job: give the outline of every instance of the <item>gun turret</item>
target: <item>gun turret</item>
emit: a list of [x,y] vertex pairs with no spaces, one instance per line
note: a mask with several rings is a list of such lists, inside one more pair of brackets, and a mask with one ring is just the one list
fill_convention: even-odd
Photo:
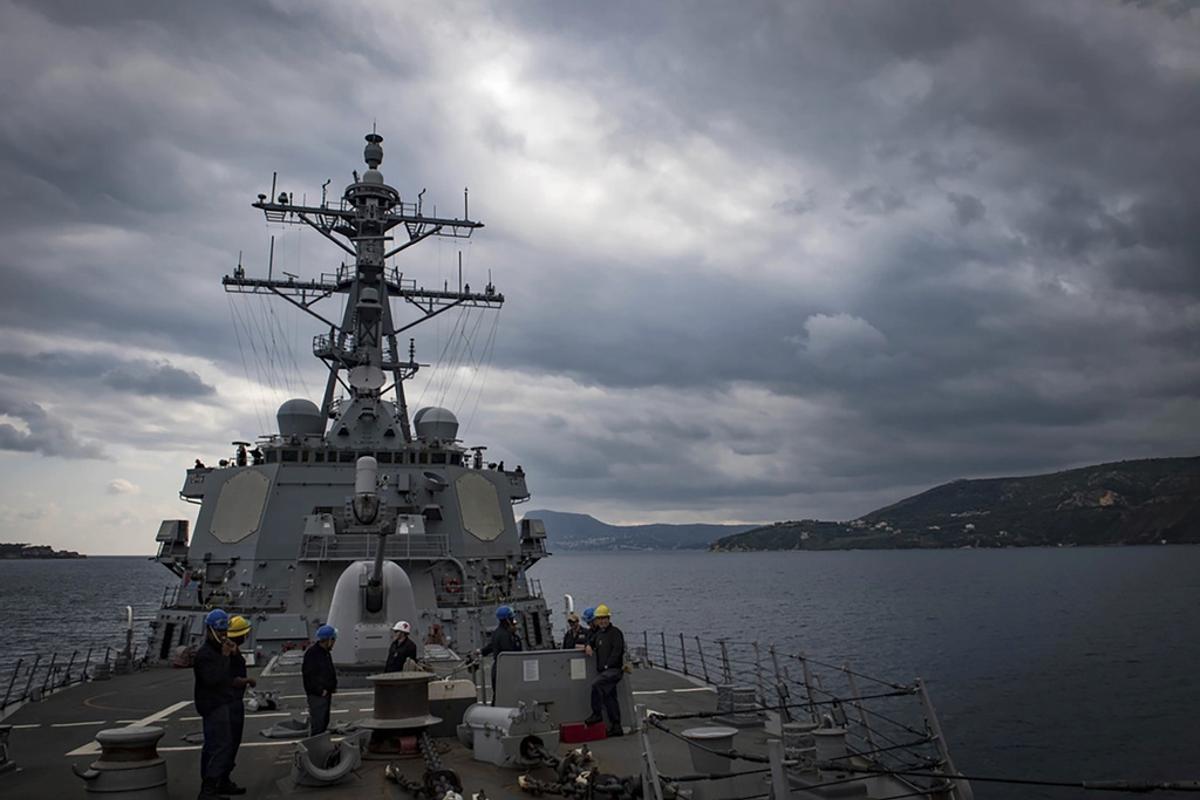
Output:
[[[373,456],[363,456],[356,461],[355,494],[351,504],[355,518],[361,525],[370,525],[378,518],[380,502],[377,489],[378,462]],[[379,539],[372,572],[365,589],[364,605],[367,612],[378,613],[383,607],[383,565],[388,530],[385,525],[379,532]]]

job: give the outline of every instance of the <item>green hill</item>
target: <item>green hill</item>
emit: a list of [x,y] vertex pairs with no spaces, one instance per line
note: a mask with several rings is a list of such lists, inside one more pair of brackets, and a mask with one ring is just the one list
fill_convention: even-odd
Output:
[[718,539],[710,548],[717,551],[793,549],[849,549],[1105,545],[1200,542],[1200,457],[1122,461],[1036,476],[952,481],[847,522],[808,520],[781,522]]
[[530,510],[524,517],[544,520],[547,531],[547,541],[551,549],[568,550],[639,550],[704,549],[721,536],[743,531],[756,526],[750,525],[728,525],[699,523],[679,524],[611,525],[589,515],[545,510]]

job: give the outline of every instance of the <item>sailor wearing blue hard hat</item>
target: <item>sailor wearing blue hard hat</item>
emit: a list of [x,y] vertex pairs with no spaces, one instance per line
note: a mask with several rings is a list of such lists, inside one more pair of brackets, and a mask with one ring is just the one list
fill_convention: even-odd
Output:
[[584,634],[583,641],[585,645],[590,644],[591,640],[597,629],[595,623],[595,607],[586,607],[581,615],[583,623],[586,627]]
[[204,617],[205,641],[198,649],[193,660],[194,683],[194,703],[201,718],[204,741],[201,752],[201,772],[202,782],[199,796],[200,800],[214,800],[219,797],[245,792],[228,780],[233,765],[234,733],[232,703],[240,701],[237,689],[245,684],[246,679],[235,675],[231,665],[231,656],[237,646],[226,637],[230,627],[230,616],[223,609],[213,609]]
[[315,642],[309,646],[305,653],[302,668],[302,678],[309,708],[310,734],[314,736],[327,730],[330,718],[332,697],[337,689],[337,676],[332,660],[331,651],[336,641],[338,631],[332,625],[324,624],[319,627],[315,633]]
[[497,626],[491,635],[490,642],[479,652],[484,656],[493,655],[493,660],[491,668],[492,704],[496,704],[496,684],[498,660],[497,656],[503,652],[523,651],[523,644],[517,628],[515,611],[511,606],[503,605],[496,609]]

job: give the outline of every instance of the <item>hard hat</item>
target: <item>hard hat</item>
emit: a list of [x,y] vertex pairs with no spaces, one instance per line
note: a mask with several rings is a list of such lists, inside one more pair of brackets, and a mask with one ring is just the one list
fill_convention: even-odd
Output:
[[210,611],[205,618],[205,625],[218,631],[225,631],[229,629],[230,623],[229,615],[222,609],[217,608]]
[[579,622],[580,618],[576,613],[570,612],[567,616],[567,622]]
[[502,605],[496,609],[496,615],[497,619],[503,621],[512,619],[514,616],[514,611],[509,605]]
[[411,624],[404,620],[396,622],[392,629],[395,632],[402,632],[406,634],[411,633]]
[[328,640],[337,638],[337,629],[330,625],[326,624],[319,627],[316,632],[316,639],[319,641]]
[[228,636],[235,638],[247,636],[251,629],[251,624],[246,618],[240,615],[235,615],[229,619],[228,626]]
[[607,605],[602,603],[598,605],[595,609],[594,614],[595,617],[611,617],[610,611]]
[[595,607],[587,607],[582,613],[582,617],[584,621],[590,625],[595,615]]

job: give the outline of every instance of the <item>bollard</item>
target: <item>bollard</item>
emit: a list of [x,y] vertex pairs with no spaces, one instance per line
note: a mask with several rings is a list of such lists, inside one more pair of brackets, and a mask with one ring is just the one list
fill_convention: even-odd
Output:
[[728,699],[726,708],[722,709],[721,687],[718,687],[718,709],[722,714],[717,718],[721,723],[737,728],[760,727],[764,725],[763,715],[759,710],[755,686],[749,685],[737,685],[727,688]]
[[680,735],[688,741],[689,753],[694,771],[703,774],[726,775],[732,771],[732,759],[710,751],[728,752],[732,750],[734,738],[738,732],[734,727],[702,726],[683,730]]
[[131,726],[100,731],[95,738],[102,749],[101,756],[84,771],[72,766],[76,775],[85,781],[87,794],[101,794],[113,800],[168,800],[166,761],[157,753],[156,746],[165,731],[158,727]]
[[812,770],[816,757],[814,731],[819,725],[810,721],[785,723],[781,727],[783,744],[786,761],[795,763],[787,767],[789,774],[797,774]]

